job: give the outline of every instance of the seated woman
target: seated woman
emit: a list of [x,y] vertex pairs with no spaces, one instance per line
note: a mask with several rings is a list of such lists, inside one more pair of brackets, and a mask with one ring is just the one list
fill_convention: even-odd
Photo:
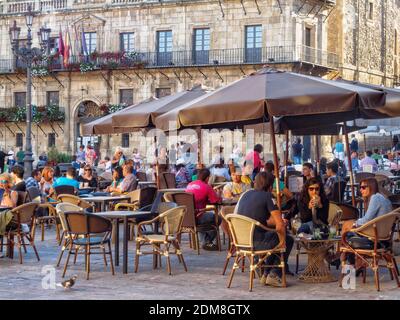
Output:
[[122,167],[118,166],[113,169],[113,174],[112,176],[113,180],[110,186],[107,187],[106,191],[109,192],[114,192],[118,190],[118,188],[122,182],[123,180],[123,172]]
[[372,220],[380,216],[388,213],[392,211],[392,203],[379,192],[378,181],[374,178],[368,178],[360,181],[360,191],[364,202],[365,210],[365,215],[357,220],[353,222],[352,227],[359,227]]
[[18,196],[18,195],[17,191],[12,190],[13,185],[12,183],[12,179],[10,175],[6,173],[4,173],[0,175],[0,192],[2,193],[1,198],[0,206],[5,207],[15,208],[17,206]]
[[323,186],[319,178],[309,178],[303,186],[298,203],[298,207],[301,221],[301,225],[297,232],[298,233],[304,233],[311,234],[313,230],[314,225],[313,216],[313,210],[315,210],[315,214],[316,220],[319,224],[328,224],[329,209],[329,201],[326,196]]
[[42,180],[40,181],[41,193],[44,195],[49,196],[54,182],[54,169],[51,167],[47,166],[43,168],[42,173]]
[[[362,197],[364,201],[365,211],[365,215],[357,220],[349,220],[344,224],[342,229],[342,233],[346,232],[353,228],[357,228],[378,217],[386,214],[392,211],[392,203],[381,194],[379,192],[377,180],[374,178],[368,178],[360,181],[360,190]],[[357,276],[362,269],[362,265],[361,261],[355,261],[354,254],[348,254],[348,263],[355,265],[357,270]],[[357,242],[357,238],[361,238],[360,241],[362,241],[364,237],[357,235],[349,231],[346,236],[351,246],[353,242]]]
[[93,171],[91,166],[89,165],[85,165],[84,167],[84,171],[83,175],[80,175],[77,180],[80,184],[80,188],[87,188],[85,187],[97,188],[97,180],[93,175]]

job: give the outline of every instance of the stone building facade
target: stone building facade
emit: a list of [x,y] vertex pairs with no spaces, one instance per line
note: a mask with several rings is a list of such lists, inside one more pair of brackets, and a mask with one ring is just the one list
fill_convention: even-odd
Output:
[[[13,57],[8,32],[14,19],[21,28],[21,46],[27,36],[23,14],[30,4],[37,13],[33,26],[33,35],[44,25],[51,28],[51,52],[56,52],[59,35],[70,40],[72,51],[69,61],[75,68],[63,66],[61,57],[54,61],[50,74],[33,78],[32,103],[40,107],[56,102],[65,112],[65,122],[45,122],[33,126],[33,148],[36,155],[54,145],[61,151],[72,153],[81,142],[80,124],[103,115],[103,104],[136,103],[153,96],[158,97],[190,88],[198,84],[211,88],[218,88],[258,69],[265,64],[288,70],[332,78],[340,76],[393,86],[399,71],[399,50],[393,49],[398,37],[395,15],[400,12],[399,0],[386,0],[387,6],[383,5],[384,0],[220,0],[216,1],[196,0],[175,1],[123,0],[40,0],[8,1],[2,0],[0,6],[0,108],[8,108],[23,100],[23,94],[26,90],[26,76]],[[20,145],[25,129],[24,123],[0,122],[0,146],[8,149]],[[103,156],[120,144],[129,150],[138,145],[137,134],[132,134],[95,137]],[[127,66],[122,63],[123,57],[116,52],[135,52],[136,64]],[[371,1],[373,5],[372,19],[364,17]],[[92,70],[82,73],[78,68],[89,62]],[[268,145],[269,137],[258,134],[257,139]],[[355,16],[359,17],[356,25],[349,26]],[[38,46],[38,39],[34,36],[34,46]]]

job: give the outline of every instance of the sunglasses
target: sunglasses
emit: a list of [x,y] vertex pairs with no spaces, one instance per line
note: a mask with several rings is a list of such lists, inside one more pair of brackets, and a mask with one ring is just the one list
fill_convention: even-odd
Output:
[[84,171],[93,171],[90,169],[84,169]]
[[363,185],[359,187],[361,188],[359,189],[364,190],[368,188],[368,186],[367,185]]
[[308,190],[311,191],[318,191],[321,189],[318,187],[309,187]]
[[4,184],[8,183],[8,180],[0,180],[0,183]]

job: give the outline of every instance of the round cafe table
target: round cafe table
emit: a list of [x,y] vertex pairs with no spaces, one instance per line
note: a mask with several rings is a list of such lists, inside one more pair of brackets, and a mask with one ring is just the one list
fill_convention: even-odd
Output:
[[340,241],[340,238],[336,238],[324,240],[309,240],[305,238],[296,238],[295,242],[299,242],[300,246],[304,248],[308,256],[307,266],[298,279],[301,281],[311,283],[316,283],[333,282],[338,280],[331,274],[329,269],[328,264],[325,260],[327,254],[329,249],[331,249],[334,245]]

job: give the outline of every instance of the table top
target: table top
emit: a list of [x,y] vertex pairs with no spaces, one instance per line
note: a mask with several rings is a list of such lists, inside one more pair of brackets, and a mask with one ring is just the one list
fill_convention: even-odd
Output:
[[90,202],[99,202],[116,201],[121,200],[130,199],[130,196],[124,195],[120,195],[122,196],[98,196],[82,197],[83,200]]
[[106,218],[113,219],[125,218],[125,217],[129,218],[133,218],[137,216],[150,215],[152,214],[151,211],[104,211],[102,212],[95,212],[91,214],[93,214],[101,216]]
[[222,201],[217,203],[219,205],[236,205],[238,203],[238,199],[222,199]]
[[139,181],[138,184],[141,185],[155,185],[158,183],[154,181]]
[[159,192],[185,192],[185,188],[171,188],[169,189],[158,189]]
[[296,241],[312,243],[324,243],[337,242],[341,240],[341,237],[336,237],[329,239],[323,239],[319,240],[309,239],[302,237],[296,237],[295,240]]

